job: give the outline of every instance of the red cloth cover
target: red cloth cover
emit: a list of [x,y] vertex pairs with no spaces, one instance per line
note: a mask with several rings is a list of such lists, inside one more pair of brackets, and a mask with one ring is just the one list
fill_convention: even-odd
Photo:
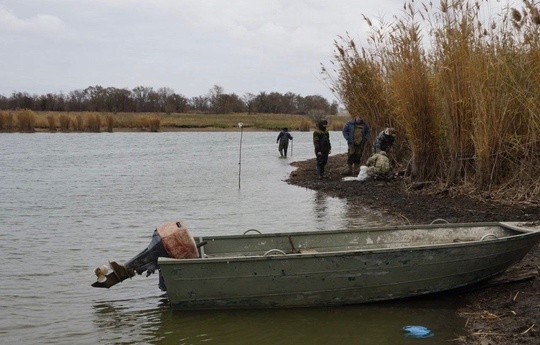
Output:
[[170,258],[183,259],[198,258],[199,254],[194,240],[187,229],[183,226],[182,222],[168,222],[157,227],[158,234],[161,238],[164,247]]

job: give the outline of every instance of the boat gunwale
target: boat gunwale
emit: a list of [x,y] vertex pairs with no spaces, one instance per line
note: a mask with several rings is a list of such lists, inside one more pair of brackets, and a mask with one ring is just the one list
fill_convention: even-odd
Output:
[[417,251],[433,249],[456,248],[475,246],[475,247],[496,244],[502,244],[503,242],[518,241],[526,239],[530,237],[540,237],[540,228],[530,229],[525,229],[515,224],[507,222],[487,222],[483,223],[463,223],[431,224],[416,226],[412,225],[385,227],[368,228],[355,230],[329,230],[304,232],[276,233],[245,235],[233,235],[215,236],[207,239],[222,239],[241,238],[245,236],[256,238],[274,237],[300,235],[304,236],[312,234],[361,232],[407,230],[421,230],[445,227],[457,228],[468,227],[500,227],[518,232],[519,233],[494,239],[484,240],[480,239],[463,242],[450,242],[396,247],[325,251],[318,252],[288,253],[284,255],[266,255],[261,254],[255,255],[212,256],[203,258],[179,259],[161,257],[157,260],[159,265],[198,264],[212,262],[231,262],[271,260],[279,260],[296,259],[318,257],[330,257],[386,253],[409,251]]
[[273,232],[265,233],[243,234],[219,235],[214,236],[210,235],[192,236],[195,238],[203,238],[206,240],[215,238],[220,239],[242,238],[248,236],[256,238],[301,235],[323,234],[334,233],[338,234],[342,233],[391,231],[400,230],[418,230],[440,228],[460,228],[467,227],[471,228],[486,227],[500,227],[523,233],[531,233],[540,232],[540,227],[535,230],[530,230],[518,225],[526,222],[480,222],[478,223],[453,223],[410,225],[398,225],[386,226],[370,227],[354,229],[313,230],[306,231],[284,232]]

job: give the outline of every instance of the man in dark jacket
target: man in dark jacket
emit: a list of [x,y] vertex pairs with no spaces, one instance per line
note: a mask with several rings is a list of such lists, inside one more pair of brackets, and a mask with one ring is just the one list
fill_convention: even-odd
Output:
[[328,121],[322,119],[318,124],[316,129],[313,134],[313,141],[315,152],[317,164],[317,175],[318,179],[328,178],[324,174],[324,170],[328,160],[328,157],[331,151],[331,145],[327,128]]
[[393,145],[395,138],[396,131],[395,128],[386,128],[386,129],[380,132],[377,136],[373,143],[373,153],[378,153],[381,151],[389,152],[390,147]]
[[[348,158],[347,162],[348,166],[348,171],[344,174],[349,175],[357,174],[364,148],[370,134],[370,129],[366,122],[363,120],[361,115],[356,115],[355,117],[346,123],[342,131],[344,137],[347,142],[348,148]],[[353,173],[353,167],[355,171]]]
[[289,140],[293,140],[293,139],[292,135],[288,132],[288,128],[283,128],[283,129],[279,134],[277,138],[276,143],[279,143],[278,148],[279,151],[282,158],[286,158],[287,156],[287,152],[288,148]]

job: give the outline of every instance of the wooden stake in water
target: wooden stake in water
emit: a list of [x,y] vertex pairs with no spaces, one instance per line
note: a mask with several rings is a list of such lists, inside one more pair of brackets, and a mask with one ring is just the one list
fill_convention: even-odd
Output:
[[239,183],[238,185],[240,190],[241,182],[241,154],[242,146],[243,128],[243,123],[241,122],[239,122],[238,125],[241,131],[240,143],[239,156]]

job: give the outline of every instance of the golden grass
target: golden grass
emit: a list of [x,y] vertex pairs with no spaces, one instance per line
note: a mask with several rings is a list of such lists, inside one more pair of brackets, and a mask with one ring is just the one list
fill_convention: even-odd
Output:
[[72,121],[70,117],[66,114],[60,114],[58,117],[59,122],[60,126],[60,131],[63,132],[69,132],[70,130],[70,125]]
[[74,127],[76,131],[81,132],[84,130],[84,122],[83,115],[81,114],[76,114],[75,117],[74,123]]
[[161,120],[159,116],[158,115],[154,115],[156,116],[151,117],[148,122],[150,131],[153,132],[158,132],[160,128],[161,124]]
[[0,132],[10,132],[14,130],[14,118],[13,113],[10,112],[0,111]]
[[101,119],[99,114],[88,114],[86,118],[85,125],[86,125],[85,130],[90,132],[99,133],[101,130]]
[[111,115],[113,114],[107,114],[105,115],[105,119],[107,130],[110,134],[111,133],[113,132],[114,122],[114,117]]
[[28,133],[35,132],[36,118],[35,114],[33,111],[27,110],[24,110],[16,112],[17,124],[17,126],[20,132],[26,132]]
[[57,128],[56,127],[56,122],[55,118],[52,114],[48,114],[50,115],[47,115],[47,120],[49,128],[49,131],[54,132],[56,132]]

